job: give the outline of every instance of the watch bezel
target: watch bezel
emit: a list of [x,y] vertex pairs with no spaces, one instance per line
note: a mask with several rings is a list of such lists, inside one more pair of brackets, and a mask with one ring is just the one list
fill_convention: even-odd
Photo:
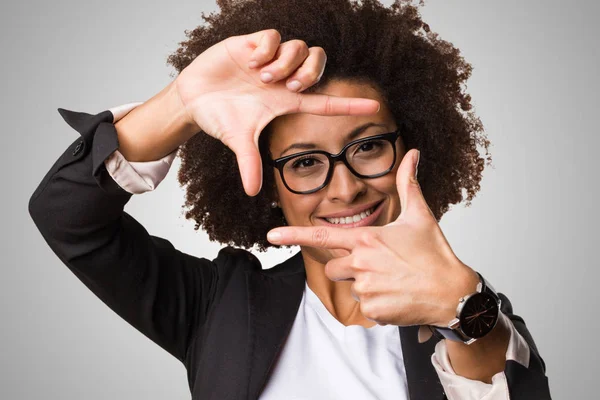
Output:
[[[462,342],[469,345],[488,334],[494,329],[500,317],[501,307],[501,300],[494,289],[483,277],[480,273],[476,271],[480,279],[475,292],[465,296],[460,299],[456,311],[456,317],[448,323],[447,327],[440,327],[434,326],[433,332],[441,339],[445,338],[450,340]],[[465,311],[466,306],[469,300],[482,293],[491,297],[493,301],[497,306],[492,326],[481,334],[476,334],[472,337],[466,334],[461,327],[467,317]]]
[[[495,296],[487,291],[473,293],[460,302],[457,312],[457,318],[453,322],[457,325],[455,329],[460,329],[461,333],[466,337],[477,339],[484,337],[492,331],[498,322],[500,310],[500,301],[497,295]],[[473,305],[474,301],[481,305],[486,300],[490,302],[492,306],[486,313],[493,317],[493,321],[490,326],[486,325],[484,330],[478,329],[477,332],[474,328],[470,328],[467,319],[473,315],[472,312],[466,313],[466,311],[473,307],[478,309],[478,305]]]

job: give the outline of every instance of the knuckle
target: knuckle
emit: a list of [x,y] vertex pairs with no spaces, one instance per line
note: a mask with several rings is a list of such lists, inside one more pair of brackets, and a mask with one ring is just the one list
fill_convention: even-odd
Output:
[[312,232],[312,242],[316,245],[320,247],[325,246],[327,245],[329,238],[329,234],[327,230],[323,228],[319,228]]
[[307,71],[309,72],[299,73],[291,79],[296,79],[307,84],[311,83],[315,83],[320,79],[319,75],[320,74],[315,71]]
[[309,49],[309,50],[317,55],[321,55],[326,57],[325,49],[319,46],[314,46]]
[[368,247],[372,247],[376,246],[379,242],[379,236],[376,232],[372,231],[368,230],[370,231],[364,231],[360,233],[359,238],[360,243]]
[[363,273],[358,281],[359,285],[359,289],[361,294],[366,297],[368,297],[372,294],[375,293],[374,287],[373,285],[372,274],[368,273]]
[[360,296],[362,296],[366,294],[365,282],[361,279],[362,280],[356,280],[352,286],[354,293]]
[[277,29],[271,28],[272,29],[267,29],[265,32],[265,34],[272,38],[277,40],[279,43],[281,40],[281,35]]
[[331,262],[331,261],[326,263],[324,269],[325,275],[329,278],[331,278],[333,270],[334,270],[335,266],[334,266]]
[[298,39],[292,39],[294,40],[290,40],[290,44],[291,44],[296,48],[300,50],[303,49],[307,49],[308,51],[308,47],[305,41]]
[[271,55],[268,49],[264,47],[258,47],[254,50],[253,57],[262,58],[264,58],[269,56]]
[[289,43],[295,57],[300,57],[304,58],[308,57],[309,53],[308,48],[305,42],[301,40],[293,40],[289,42]]
[[351,257],[350,267],[356,272],[359,272],[364,270],[364,266],[365,264],[360,255],[358,254],[353,254]]
[[360,303],[360,309],[362,314],[367,318],[371,320],[377,321],[381,319],[380,311],[377,306],[375,306],[373,302],[365,301],[364,301]]

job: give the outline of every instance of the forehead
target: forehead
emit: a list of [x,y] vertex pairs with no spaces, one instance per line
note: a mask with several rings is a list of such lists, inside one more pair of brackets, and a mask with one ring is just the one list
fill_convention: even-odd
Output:
[[356,115],[325,116],[302,113],[295,113],[277,117],[271,124],[271,131],[270,150],[276,158],[283,149],[295,143],[313,143],[319,148],[335,152],[342,146],[347,135],[355,128],[366,123],[371,122],[378,124],[385,124],[387,129],[379,127],[372,127],[365,130],[362,137],[394,130],[395,126],[393,117],[387,108],[379,91],[367,84],[344,81],[332,81],[323,88],[319,90],[318,94],[324,94],[341,97],[360,97],[378,100],[382,107],[377,114],[360,116]]

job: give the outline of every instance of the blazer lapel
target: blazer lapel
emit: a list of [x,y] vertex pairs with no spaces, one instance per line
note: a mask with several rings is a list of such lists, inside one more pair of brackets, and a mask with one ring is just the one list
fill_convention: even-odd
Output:
[[266,270],[258,271],[247,271],[246,281],[248,290],[249,318],[249,356],[247,366],[249,374],[248,388],[246,399],[258,399],[259,395],[267,381],[275,361],[290,331],[298,311],[302,298],[306,280],[306,276],[302,257],[300,252],[283,263]]
[[[248,293],[249,321],[249,349],[247,365],[249,378],[246,399],[257,399],[266,383],[279,353],[283,347],[296,317],[303,294],[306,278],[303,260],[300,251],[285,262],[266,270],[250,270],[246,272],[246,281]],[[418,326],[398,327],[402,347],[410,400],[436,400],[444,398],[443,388],[431,361],[431,356],[434,352],[436,340],[432,339],[425,343],[419,344],[417,338]]]

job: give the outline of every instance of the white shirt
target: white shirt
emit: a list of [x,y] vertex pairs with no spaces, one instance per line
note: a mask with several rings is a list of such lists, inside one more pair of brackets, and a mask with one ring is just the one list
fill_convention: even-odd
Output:
[[[408,400],[406,376],[398,331],[395,325],[364,327],[358,325],[344,326],[333,317],[306,283],[304,295],[290,334],[260,398],[262,400],[283,399],[313,399],[317,398],[338,399],[358,398]],[[506,377],[503,371],[493,375],[491,384],[458,376],[452,368],[444,339],[436,344],[431,360],[449,400],[503,400],[510,399]],[[165,177],[176,154],[177,149],[161,159],[147,162],[128,162],[117,149],[105,161],[106,169],[112,178],[125,190],[133,194],[140,194],[155,189]],[[500,314],[512,330],[506,355],[506,360],[515,360],[528,369],[530,353],[529,347],[507,316]],[[114,124],[142,102],[125,104],[108,110],[114,115]]]
[[408,400],[407,381],[398,328],[394,325],[378,325],[368,328],[358,325],[345,326],[333,317],[305,281],[305,288],[298,312],[290,333],[259,400],[306,400],[321,399],[336,400],[355,399]]

